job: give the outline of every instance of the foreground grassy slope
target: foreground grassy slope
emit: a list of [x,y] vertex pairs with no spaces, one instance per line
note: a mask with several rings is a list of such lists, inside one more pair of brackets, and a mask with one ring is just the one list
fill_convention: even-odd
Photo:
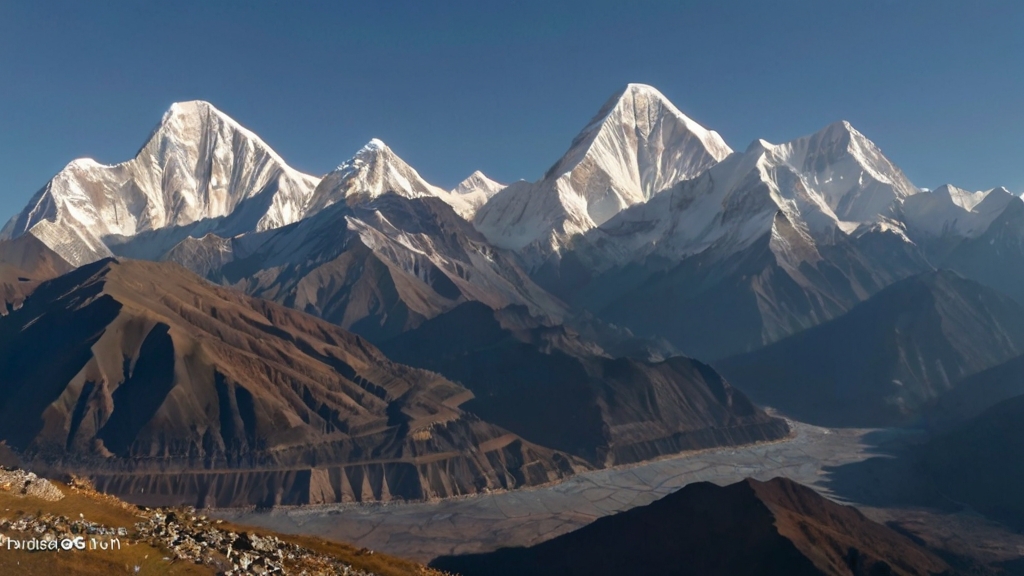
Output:
[[[127,528],[130,537],[121,538],[123,544],[120,550],[109,551],[39,552],[15,551],[0,547],[0,574],[15,576],[93,575],[106,576],[122,574],[169,575],[213,575],[219,572],[218,567],[175,560],[171,549],[159,543],[137,541],[136,523],[149,521],[154,515],[169,512],[142,509],[82,486],[53,483],[66,495],[61,501],[49,501],[17,494],[17,490],[0,490],[0,518],[10,520],[51,515],[83,520],[112,528]],[[286,543],[301,547],[307,554],[288,567],[297,574],[306,569],[310,574],[333,574],[321,559],[313,563],[312,558],[327,557],[330,562],[347,564],[357,570],[382,576],[442,576],[442,573],[415,563],[313,537],[280,535],[268,531],[220,522],[216,529],[266,537],[273,536]],[[30,538],[31,534],[3,528],[0,533],[15,539]],[[191,510],[173,510],[179,517],[191,514]]]

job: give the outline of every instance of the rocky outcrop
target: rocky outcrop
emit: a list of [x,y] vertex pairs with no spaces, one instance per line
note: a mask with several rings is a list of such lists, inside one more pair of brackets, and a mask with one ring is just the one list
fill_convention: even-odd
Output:
[[39,477],[33,473],[18,469],[12,469],[0,468],[0,491],[50,501],[58,501],[64,498],[64,494],[47,479]]

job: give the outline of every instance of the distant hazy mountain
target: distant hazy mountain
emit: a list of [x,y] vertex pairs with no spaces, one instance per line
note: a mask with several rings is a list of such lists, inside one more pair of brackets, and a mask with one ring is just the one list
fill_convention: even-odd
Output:
[[[921,452],[921,465],[944,495],[955,502],[968,505],[987,516],[1007,524],[1018,530],[1024,529],[1024,493],[1019,489],[1024,479],[1024,460],[1020,459],[1024,451],[1024,396],[1017,396],[998,403],[962,425],[933,440]],[[1024,364],[1018,359],[999,376],[1019,382],[1024,378]]]
[[474,212],[484,205],[495,195],[507,186],[494,181],[478,170],[457,185],[451,192],[452,195],[460,196],[464,198],[473,206]]
[[687,358],[675,357],[658,362],[614,357],[565,326],[534,320],[523,307],[496,311],[478,303],[467,303],[381,345],[383,352],[397,361],[437,372],[468,387],[476,396],[465,405],[465,409],[537,443],[575,454],[601,466],[635,462],[675,452],[782,438],[790,431],[784,421],[767,416],[707,365]]
[[925,273],[894,284],[833,321],[817,326],[758,350],[714,364],[734,384],[760,402],[780,408],[798,419],[830,425],[881,426],[913,423],[931,403],[962,384],[965,378],[1024,353],[1024,308],[1005,295],[948,271]]
[[651,504],[596,520],[583,528],[528,548],[505,548],[492,553],[442,557],[430,565],[467,576],[496,576],[530,574],[536,576],[640,576],[652,575],[763,576],[779,575],[806,576],[932,575],[951,572],[944,561],[888,527],[872,522],[852,507],[836,504],[806,487],[786,479],[778,478],[764,483],[749,479],[724,487],[705,482],[691,484]]
[[29,462],[91,477],[100,489],[151,504],[231,505],[329,502],[442,497],[549,482],[566,476],[583,466],[570,457],[531,444],[457,408],[473,394],[440,376],[394,363],[361,338],[308,315],[207,283],[173,264],[100,261],[38,286],[22,307],[0,318],[0,436]]
[[940,240],[945,237],[964,238],[975,238],[982,234],[1016,197],[1004,188],[999,188],[987,191],[971,192],[949,185],[944,185],[931,191],[919,193],[905,199],[901,205],[902,219],[906,223],[908,234],[918,241],[929,241]]
[[[958,240],[954,237],[955,246],[934,258],[939,264],[1012,296],[1024,305],[1024,203],[1020,198],[1014,197],[1007,202],[1006,206],[992,222],[979,233]],[[994,195],[1001,196],[1001,192],[995,191]]]

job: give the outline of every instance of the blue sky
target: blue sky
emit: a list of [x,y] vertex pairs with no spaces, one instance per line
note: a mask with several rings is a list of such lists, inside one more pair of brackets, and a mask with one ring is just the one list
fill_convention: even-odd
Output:
[[804,0],[705,2],[441,2],[286,2],[282,1],[68,2],[0,0],[0,221],[19,211],[33,193],[73,158],[87,156],[109,164],[131,158],[172,101],[207,99],[261,136],[296,168],[320,175],[342,162],[373,136],[381,138],[432,182],[449,188],[477,168],[502,181],[538,178],[559,156],[606,99],[629,81],[653,84],[696,121],[720,132],[736,150],[758,137],[777,142],[815,131],[834,120],[847,119],[874,141],[920,186],[933,187],[946,182],[977,190],[1003,184],[1020,193],[1024,183],[1024,1]]

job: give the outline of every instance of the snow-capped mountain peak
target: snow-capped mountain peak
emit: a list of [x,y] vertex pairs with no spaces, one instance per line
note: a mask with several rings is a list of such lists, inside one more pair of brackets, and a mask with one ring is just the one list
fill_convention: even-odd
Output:
[[836,122],[811,135],[778,145],[758,138],[742,153],[732,154],[694,179],[682,181],[643,204],[632,205],[591,233],[591,246],[602,246],[597,254],[587,254],[597,268],[639,261],[651,253],[666,261],[678,260],[709,250],[723,257],[740,252],[762,237],[778,232],[772,227],[782,225],[788,242],[772,244],[777,247],[802,245],[806,249],[788,250],[786,258],[816,256],[809,246],[832,243],[838,234],[855,234],[868,228],[898,231],[898,202],[919,192],[872,142],[846,122]]
[[478,169],[454,188],[450,193],[453,198],[457,198],[463,201],[471,207],[471,212],[467,211],[464,215],[469,218],[495,195],[507,186],[491,179]]
[[1016,197],[1004,188],[972,192],[947,184],[927,192],[923,192],[904,199],[901,206],[902,216],[908,230],[918,236],[926,238],[936,238],[949,234],[972,239],[982,234]]
[[[705,128],[685,115],[657,89],[643,84],[629,84],[621,92],[610,98],[586,127],[578,134],[569,150],[550,171],[549,175],[561,176],[571,173],[585,163],[592,162],[605,172],[610,180],[621,188],[629,205],[643,200],[681,180],[692,178],[733,151],[716,132]],[[597,215],[599,222],[607,219]]]
[[833,123],[816,133],[771,148],[771,155],[774,162],[788,166],[799,174],[808,188],[815,191],[840,221],[853,225],[861,223],[878,221],[881,216],[889,217],[896,202],[919,192],[898,167],[885,157],[878,147],[846,121]]
[[414,169],[396,154],[381,139],[373,138],[349,159],[325,176],[312,195],[305,210],[305,215],[312,215],[336,203],[345,202],[351,205],[366,203],[390,191],[408,198],[431,196],[440,198],[449,204],[463,217],[471,217],[476,207],[467,199],[444,190],[429,183]]
[[35,195],[28,206],[3,229],[6,236],[15,237],[32,232],[70,262],[77,265],[108,254],[110,243],[119,243],[140,233],[233,217],[233,225],[241,228],[224,233],[238,233],[247,229],[266,230],[294,222],[302,217],[302,210],[318,179],[292,169],[258,137],[205,101],[173,103],[133,160],[106,166],[90,159],[74,160]]
[[732,152],[718,134],[706,129],[687,117],[656,89],[642,84],[630,84],[606,102],[599,112],[575,138],[566,154],[537,183],[515,183],[497,194],[476,214],[475,225],[494,243],[504,248],[521,249],[532,246],[529,250],[537,253],[526,259],[539,261],[560,250],[571,237],[597,227],[628,207],[645,201],[680,181],[693,178]]
[[479,192],[483,194],[488,199],[497,193],[506,186],[488,177],[481,171],[477,170],[472,174],[456,186],[451,192],[453,194],[467,195]]

